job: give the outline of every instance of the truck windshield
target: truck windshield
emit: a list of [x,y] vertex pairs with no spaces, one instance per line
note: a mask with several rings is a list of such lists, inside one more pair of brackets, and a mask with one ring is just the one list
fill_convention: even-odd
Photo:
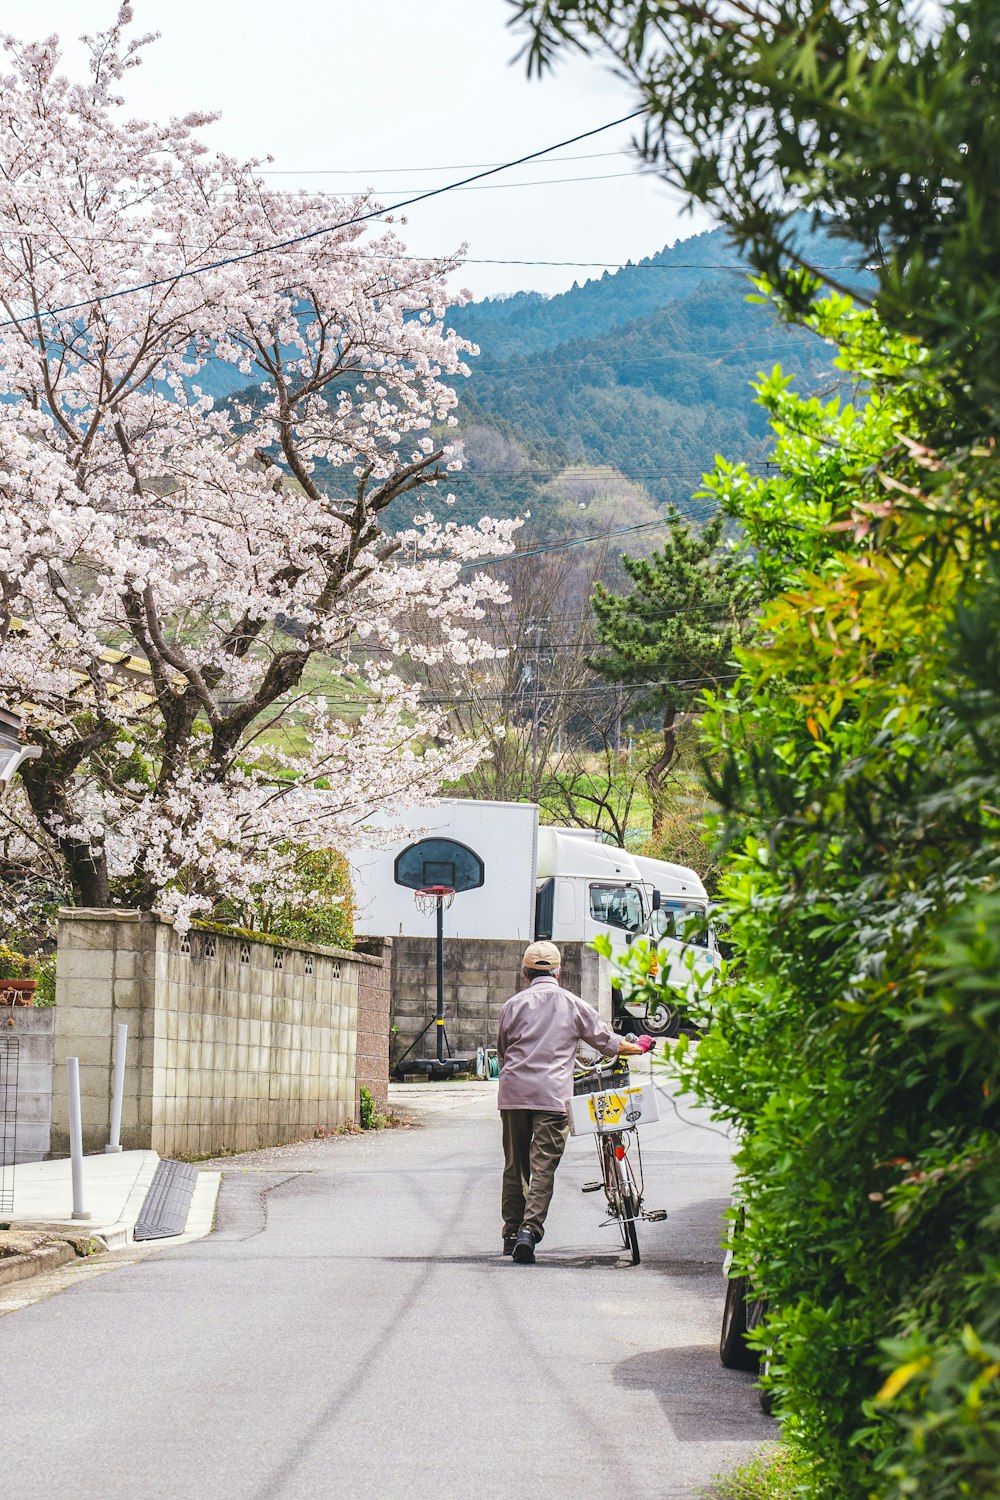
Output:
[[638,931],[645,916],[641,894],[637,889],[591,884],[590,889],[590,914],[595,921],[632,932]]
[[649,925],[651,936],[656,939],[671,938],[685,941],[696,947],[708,948],[708,934],[704,911],[701,907],[665,904],[652,914]]

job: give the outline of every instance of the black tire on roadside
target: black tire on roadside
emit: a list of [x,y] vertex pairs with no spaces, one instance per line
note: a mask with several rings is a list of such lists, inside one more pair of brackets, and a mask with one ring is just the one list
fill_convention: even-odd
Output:
[[759,1367],[760,1359],[758,1352],[749,1348],[746,1343],[749,1283],[747,1276],[736,1276],[727,1281],[720,1342],[720,1360],[725,1367],[756,1373]]

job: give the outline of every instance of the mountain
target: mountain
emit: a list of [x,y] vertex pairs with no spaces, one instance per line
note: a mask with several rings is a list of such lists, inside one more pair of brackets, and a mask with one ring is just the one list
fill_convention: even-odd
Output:
[[[459,499],[451,514],[462,520],[532,508],[534,532],[544,529],[548,488],[558,475],[597,467],[642,487],[654,503],[670,502],[692,515],[704,513],[705,503],[693,498],[702,474],[719,454],[761,465],[767,458],[767,423],[753,399],[750,381],[779,362],[808,390],[832,379],[830,350],[814,336],[780,323],[770,305],[746,300],[753,289],[722,230],[685,240],[653,257],[550,298],[529,292],[449,309],[449,323],[481,347],[470,378],[460,389],[459,415],[467,465],[454,486]],[[802,245],[808,253],[829,259],[828,243]]]
[[653,313],[672,301],[688,297],[704,278],[717,279],[721,276],[742,280],[744,271],[738,254],[720,229],[694,236],[641,261],[573,286],[568,292],[549,297],[537,292],[524,292],[449,309],[449,319],[459,332],[489,350],[492,357],[501,358],[552,348],[567,341],[598,335]]

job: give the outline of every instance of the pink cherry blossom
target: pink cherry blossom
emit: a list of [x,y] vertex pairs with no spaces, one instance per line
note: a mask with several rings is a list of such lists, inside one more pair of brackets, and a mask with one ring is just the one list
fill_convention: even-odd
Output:
[[[437,486],[461,461],[449,435],[470,346],[445,325],[446,275],[459,263],[413,262],[391,230],[356,225],[315,233],[375,205],[270,189],[252,162],[242,163],[206,148],[207,113],[163,122],[126,120],[113,89],[150,39],[128,42],[126,5],[113,28],[91,39],[91,76],[76,83],[60,75],[57,38],[29,44],[7,37],[0,115],[0,702],[19,709],[43,755],[24,768],[21,793],[0,804],[0,837],[44,861],[59,857],[82,904],[140,901],[184,924],[224,896],[289,895],[295,846],[342,847],[371,810],[426,798],[481,757],[483,746],[449,738],[440,711],[407,678],[403,662],[450,663],[457,674],[490,651],[474,632],[485,606],[502,596],[487,570],[462,566],[510,549],[512,521],[461,527],[421,514],[399,532],[406,496]],[[230,367],[242,396],[216,402],[200,386],[210,361]],[[263,252],[180,280],[178,274],[254,250]]]

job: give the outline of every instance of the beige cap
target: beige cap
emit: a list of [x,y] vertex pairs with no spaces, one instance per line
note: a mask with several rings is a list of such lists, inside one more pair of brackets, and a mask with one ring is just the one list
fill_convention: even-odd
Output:
[[556,945],[550,941],[540,940],[529,945],[524,954],[522,963],[524,968],[553,972],[559,969],[561,965],[561,955]]

